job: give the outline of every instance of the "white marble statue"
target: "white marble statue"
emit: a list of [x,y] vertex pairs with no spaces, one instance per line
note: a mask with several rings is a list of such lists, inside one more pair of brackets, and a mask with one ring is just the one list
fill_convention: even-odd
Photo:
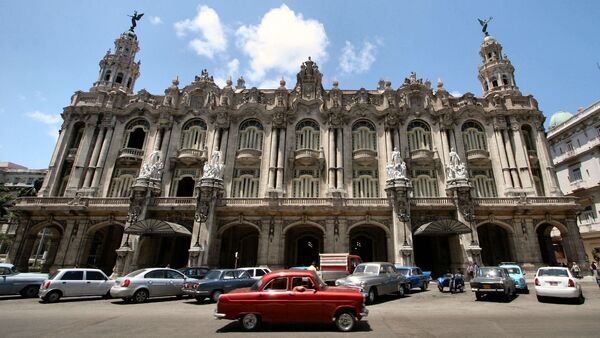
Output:
[[157,180],[161,180],[162,170],[164,166],[162,161],[160,159],[160,151],[156,150],[151,153],[149,158],[143,164],[140,171],[138,178],[152,179]]
[[406,174],[406,164],[403,160],[400,151],[396,148],[394,148],[391,158],[392,162],[387,164],[386,168],[387,172],[388,180],[399,179],[407,179]]
[[223,175],[224,165],[221,159],[221,152],[217,150],[212,153],[210,160],[206,162],[203,168],[203,178],[222,179]]
[[447,180],[466,179],[467,177],[467,172],[465,164],[461,161],[459,156],[452,147],[449,154],[449,163],[446,167],[447,176]]

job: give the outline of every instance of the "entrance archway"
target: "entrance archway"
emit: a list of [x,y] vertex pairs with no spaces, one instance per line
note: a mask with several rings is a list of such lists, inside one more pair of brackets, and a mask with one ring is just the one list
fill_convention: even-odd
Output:
[[509,236],[508,231],[498,225],[489,223],[488,224],[480,225],[477,229],[478,236],[481,249],[481,257],[483,265],[497,265],[503,262],[509,262],[514,260],[510,249]]
[[54,262],[58,249],[59,244],[62,238],[62,230],[54,226],[47,226],[39,230],[35,230],[29,234],[25,244],[26,252],[28,252],[26,262],[22,262],[19,267],[22,271],[38,271],[46,273],[49,272],[51,266],[55,264]]
[[138,267],[140,268],[161,266],[160,267],[180,268],[187,266],[188,255],[188,251],[191,241],[190,237],[184,236],[166,236],[145,234],[140,236],[139,243],[139,247],[140,253],[138,259]]
[[244,267],[251,267],[257,265],[258,249],[258,243],[259,233],[257,229],[249,225],[236,225],[225,230],[221,235],[220,248],[220,266],[225,268]]
[[536,230],[543,263],[551,266],[555,266],[568,263],[563,246],[562,239],[563,234],[561,232],[559,228],[551,224],[541,224]]
[[319,253],[323,252],[323,233],[319,228],[312,226],[295,226],[295,227],[286,232],[285,251],[285,264],[287,267],[298,266],[308,266],[313,262],[319,262]]
[[453,263],[451,252],[451,242],[458,242],[458,235],[445,235],[435,236],[417,235],[413,237],[413,245],[415,264],[420,267],[423,271],[431,271],[433,277],[439,276],[451,269]]
[[119,248],[123,233],[123,226],[115,224],[113,225],[108,225],[91,232],[87,235],[85,247],[81,258],[80,265],[100,269],[108,275],[111,274],[117,258],[115,250]]
[[361,257],[362,261],[367,262],[380,261],[384,262],[388,261],[387,246],[387,240],[385,231],[379,227],[366,225],[353,228],[350,232],[349,237],[350,249],[350,253]]

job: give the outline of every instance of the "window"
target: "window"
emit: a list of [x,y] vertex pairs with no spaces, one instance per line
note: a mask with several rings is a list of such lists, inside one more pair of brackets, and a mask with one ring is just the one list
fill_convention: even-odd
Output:
[[570,140],[566,142],[567,151],[569,151],[569,152],[574,150],[572,143],[572,141]]
[[61,278],[61,280],[83,280],[83,271],[66,271]]
[[353,172],[353,197],[358,198],[375,198],[379,197],[378,173],[377,169],[355,169]]
[[266,271],[262,269],[256,269],[255,274],[255,276],[262,276],[267,273],[266,272]]
[[292,280],[292,289],[296,288],[297,287],[303,287],[306,289],[310,289],[314,290],[315,286],[312,280],[308,277],[294,277]]
[[424,149],[431,150],[431,134],[430,129],[428,124],[420,120],[414,120],[407,126],[408,134],[409,147],[411,151]]
[[182,137],[181,144],[181,149],[192,149],[201,150],[205,149],[206,145],[206,141],[207,125],[203,120],[199,119],[192,119],[186,123],[183,127]]
[[144,278],[149,279],[161,279],[165,278],[165,270],[153,270],[155,271],[148,272],[144,277]]
[[131,88],[132,82],[132,78],[129,78],[127,82],[127,88]]
[[123,73],[118,73],[116,78],[115,82],[121,84],[123,81]]
[[439,196],[437,182],[435,171],[431,170],[425,170],[417,169],[412,171],[412,176],[411,181],[413,188],[413,197],[435,197]]
[[580,224],[584,224],[595,223],[596,219],[596,217],[593,206],[589,205],[583,208],[585,209],[580,213],[579,218],[579,222]]
[[119,169],[115,171],[115,175],[111,181],[111,185],[108,193],[108,197],[129,197],[131,192],[131,188],[134,183],[137,176],[137,169]]
[[101,272],[95,271],[86,271],[86,280],[107,280],[107,279]]
[[530,126],[528,125],[523,125],[521,128],[522,135],[525,146],[529,154],[536,154],[536,149],[535,144],[533,138],[533,132]]
[[276,278],[272,280],[267,285],[264,289],[266,291],[287,291],[287,277],[279,277],[281,278]]
[[489,169],[482,170],[478,169],[476,170],[471,170],[471,181],[474,187],[474,192],[476,197],[497,197],[495,183],[492,171]]
[[571,172],[570,179],[571,177],[571,182],[575,182],[582,181],[582,176],[580,167],[574,167],[576,168],[571,168]]
[[252,278],[249,271],[241,270],[236,270],[235,273],[235,278],[240,279],[248,279]]
[[185,277],[184,275],[175,271],[167,270],[165,270],[166,274],[166,278],[169,279],[184,279]]
[[104,77],[104,81],[109,81],[110,79],[111,74],[111,70],[107,70]]
[[370,121],[362,120],[355,123],[352,127],[352,141],[353,151],[360,150],[369,150],[376,151],[377,149],[376,142],[377,144],[376,132],[375,127]]
[[263,136],[263,128],[260,122],[256,120],[246,120],[240,125],[239,140],[239,149],[251,149],[262,150]]
[[226,271],[224,274],[223,279],[227,280],[228,279],[235,279],[236,277],[234,273],[234,271]]
[[320,150],[320,131],[318,123],[313,120],[302,120],[297,124],[296,129],[296,150],[309,149],[316,150]]
[[486,150],[486,135],[484,130],[482,126],[478,122],[472,121],[466,121],[462,126],[462,133],[465,147],[466,151],[477,150]]
[[241,198],[258,197],[259,183],[259,168],[248,168],[246,169],[236,169],[234,175],[232,185],[232,189],[231,196],[234,197]]
[[505,75],[502,75],[502,82],[504,86],[505,84],[505,86],[509,84],[508,79],[509,78]]
[[128,148],[143,149],[145,144],[146,136],[149,129],[149,125],[148,121],[144,119],[139,118],[132,121],[127,124],[126,129],[125,141],[124,146]]
[[0,267],[0,275],[7,275],[11,274],[11,272],[9,268],[5,267]]
[[304,198],[319,197],[320,174],[319,170],[315,169],[296,169],[294,177],[292,181],[292,188],[293,192],[292,196],[296,198]]

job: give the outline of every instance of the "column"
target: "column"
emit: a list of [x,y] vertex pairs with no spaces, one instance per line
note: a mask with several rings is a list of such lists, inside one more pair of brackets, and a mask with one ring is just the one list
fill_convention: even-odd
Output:
[[498,129],[494,129],[494,135],[495,147],[497,150],[499,155],[502,172],[504,180],[504,184],[506,188],[510,189],[514,188],[507,157],[506,151],[502,137],[502,132]]
[[336,143],[336,156],[337,178],[337,182],[336,187],[341,190],[345,188],[344,185],[344,177],[343,173],[344,169],[343,164],[343,153],[342,155],[343,147],[343,128],[338,128],[336,132],[337,136]]
[[97,189],[100,182],[100,179],[102,174],[103,168],[105,164],[109,149],[113,133],[113,127],[107,127],[106,130],[99,157],[96,163],[96,167],[94,173],[91,186],[92,188]]
[[504,142],[504,147],[507,152],[508,162],[513,182],[515,188],[521,188],[521,184],[519,178],[512,148],[512,145],[510,141],[510,137],[507,129],[503,130]]
[[522,137],[521,129],[519,124],[514,124],[512,127],[512,132],[515,145],[515,157],[519,175],[521,180],[522,186],[523,188],[536,190],[535,189],[532,184],[532,180],[533,181],[528,159],[528,154],[525,146],[523,142]]
[[277,163],[277,139],[279,135],[277,128],[272,128],[270,136],[271,138],[270,154],[269,159],[268,189],[272,191],[275,187],[275,182],[277,167],[276,169]]
[[105,128],[101,128],[98,134],[89,164],[88,165],[84,182],[84,188],[89,188],[94,174],[98,159],[102,145],[104,137],[105,137],[106,130]]
[[328,133],[328,154],[327,158],[328,164],[328,181],[329,189],[332,190],[336,188],[336,173],[335,164],[336,160],[335,151],[335,128],[329,128]]
[[[393,147],[397,147],[400,152],[401,150],[400,137],[397,128],[393,128],[389,130],[392,134],[393,143]],[[393,151],[393,148],[392,149]],[[391,152],[390,153],[391,155]]]
[[285,155],[285,142],[286,132],[285,128],[279,128],[279,137],[277,157],[277,165],[276,186],[276,190],[280,191],[284,191],[283,185],[285,158],[284,153]]

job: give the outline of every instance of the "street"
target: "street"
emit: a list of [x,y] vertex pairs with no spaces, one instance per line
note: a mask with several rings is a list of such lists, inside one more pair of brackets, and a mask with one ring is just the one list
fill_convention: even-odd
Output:
[[[351,336],[382,336],[457,337],[556,336],[597,337],[600,333],[598,318],[600,311],[600,290],[594,283],[584,282],[583,287],[586,300],[584,305],[575,305],[568,302],[538,303],[534,292],[520,295],[509,303],[498,300],[475,301],[475,295],[469,290],[461,294],[440,293],[432,282],[428,291],[415,291],[403,298],[383,297],[375,304],[368,306],[370,312],[369,317],[359,323],[357,330],[347,334]],[[174,298],[152,299],[146,304],[127,304],[119,299],[77,298],[72,299],[66,298],[55,304],[42,304],[36,299],[23,299],[18,296],[2,296],[0,300],[0,328],[2,337],[189,337],[225,336],[240,337],[280,337],[291,332],[302,332],[303,336],[312,337],[341,336],[332,325],[263,325],[259,332],[247,333],[242,331],[237,322],[213,320],[214,303],[198,303],[192,299],[178,300]]]

